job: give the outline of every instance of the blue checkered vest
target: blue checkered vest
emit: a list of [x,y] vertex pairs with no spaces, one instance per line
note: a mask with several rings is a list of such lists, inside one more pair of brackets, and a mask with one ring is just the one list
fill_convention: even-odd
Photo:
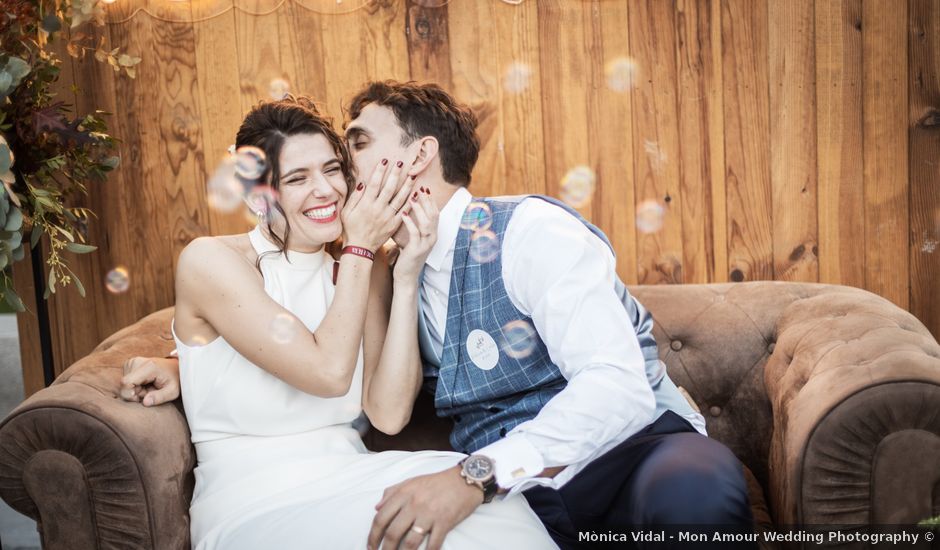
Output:
[[[471,254],[471,231],[461,226],[456,241],[448,304],[442,357],[438,357],[432,346],[423,312],[419,312],[419,338],[424,365],[425,389],[433,393],[438,416],[451,418],[455,424],[449,440],[456,451],[470,453],[496,441],[519,424],[535,417],[544,405],[566,386],[567,381],[550,358],[544,342],[535,333],[520,352],[512,333],[504,334],[504,326],[519,320],[535,330],[531,319],[516,308],[507,294],[502,276],[501,253],[489,262],[479,254]],[[652,333],[653,321],[651,314],[630,294],[618,277],[615,284],[617,294],[627,311],[637,335],[645,361],[646,373],[656,399],[655,419],[668,409],[685,416],[694,412],[665,372],[665,364],[659,360],[657,346]],[[492,214],[491,230],[501,243],[514,209],[522,199],[537,198],[559,206],[574,216],[609,246],[607,237],[572,208],[553,198],[536,195],[473,199],[488,204]],[[500,353],[495,365],[487,371],[474,364],[467,349],[469,334],[479,329],[490,335]]]

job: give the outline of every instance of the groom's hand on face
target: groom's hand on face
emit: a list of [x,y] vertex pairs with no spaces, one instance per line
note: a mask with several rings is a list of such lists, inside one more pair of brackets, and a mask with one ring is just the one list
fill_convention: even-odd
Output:
[[427,550],[440,550],[447,534],[474,511],[483,501],[483,493],[479,488],[467,484],[460,475],[460,465],[438,473],[416,477],[388,488],[376,508],[377,512],[368,539],[368,549],[373,550],[382,549],[417,549],[425,537],[429,537]]

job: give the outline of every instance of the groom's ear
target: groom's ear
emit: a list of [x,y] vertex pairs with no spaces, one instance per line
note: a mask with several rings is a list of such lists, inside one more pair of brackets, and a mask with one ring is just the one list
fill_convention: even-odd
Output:
[[433,160],[438,156],[439,148],[439,144],[436,138],[432,136],[425,136],[416,142],[417,149],[415,154],[416,156],[413,167],[410,172],[413,176],[424,172]]

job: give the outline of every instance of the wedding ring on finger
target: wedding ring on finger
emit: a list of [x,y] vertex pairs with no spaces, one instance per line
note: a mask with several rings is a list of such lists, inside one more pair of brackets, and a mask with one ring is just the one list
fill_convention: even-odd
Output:
[[425,529],[417,525],[412,525],[410,529],[410,530],[423,537],[427,535],[428,531]]

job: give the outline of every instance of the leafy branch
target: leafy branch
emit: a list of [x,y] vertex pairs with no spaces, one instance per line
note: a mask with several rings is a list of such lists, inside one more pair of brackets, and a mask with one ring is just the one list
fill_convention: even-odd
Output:
[[117,141],[109,135],[102,110],[76,116],[71,105],[57,98],[53,88],[59,77],[62,61],[50,45],[58,38],[68,34],[66,49],[69,55],[82,60],[90,50],[98,62],[107,63],[116,72],[134,79],[140,58],[106,46],[103,38],[94,43],[91,33],[83,32],[82,25],[104,25],[104,10],[99,0],[4,0],[0,12],[0,282],[0,295],[14,310],[23,311],[25,306],[14,290],[7,266],[20,260],[45,237],[48,243],[45,261],[48,272],[45,298],[57,289],[74,283],[80,295],[85,296],[85,288],[68,264],[64,252],[83,255],[97,249],[87,242],[88,223],[95,215],[90,209],[74,206],[89,190],[89,186],[106,183],[107,173],[119,167],[119,158],[114,153]]

